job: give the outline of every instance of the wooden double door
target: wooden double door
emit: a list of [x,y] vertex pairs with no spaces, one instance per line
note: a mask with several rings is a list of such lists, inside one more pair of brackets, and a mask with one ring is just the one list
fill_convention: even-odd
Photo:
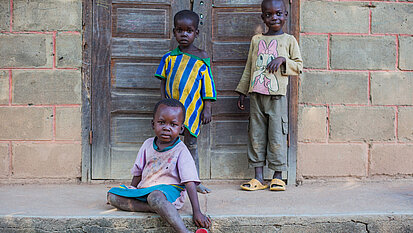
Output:
[[[243,71],[248,52],[251,35],[265,31],[265,27],[260,17],[260,0],[104,0],[96,0],[93,4],[92,92],[92,161],[91,165],[92,179],[127,179],[131,177],[130,170],[140,146],[148,138],[154,135],[151,125],[152,113],[155,103],[160,100],[160,81],[153,76],[163,54],[175,48],[177,44],[172,32],[174,13],[184,9],[192,9],[200,15],[199,36],[196,40],[197,46],[206,50],[211,58],[213,75],[218,95],[217,101],[213,103],[213,121],[208,125],[203,125],[198,141],[200,161],[200,175],[202,179],[245,179],[251,177],[253,171],[247,168],[247,139],[248,111],[241,111],[236,108],[237,95],[234,91]],[[289,32],[289,22],[285,29]]]

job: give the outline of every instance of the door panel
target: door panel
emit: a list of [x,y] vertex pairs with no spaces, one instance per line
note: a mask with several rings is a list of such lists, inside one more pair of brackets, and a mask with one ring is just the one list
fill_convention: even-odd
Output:
[[176,46],[172,33],[173,15],[181,9],[190,9],[189,0],[115,0],[111,1],[99,0],[94,3],[94,30],[96,41],[93,48],[94,51],[102,51],[103,56],[96,53],[93,77],[94,86],[92,100],[92,111],[94,115],[92,125],[93,132],[92,157],[92,179],[130,179],[130,169],[136,157],[138,149],[147,138],[153,136],[151,125],[152,113],[155,103],[160,100],[160,93],[159,89],[160,81],[153,77],[162,55]]

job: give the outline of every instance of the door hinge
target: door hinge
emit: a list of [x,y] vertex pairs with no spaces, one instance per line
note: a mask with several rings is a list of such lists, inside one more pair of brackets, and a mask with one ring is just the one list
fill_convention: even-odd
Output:
[[91,129],[89,132],[89,144],[92,145],[93,139],[93,132]]

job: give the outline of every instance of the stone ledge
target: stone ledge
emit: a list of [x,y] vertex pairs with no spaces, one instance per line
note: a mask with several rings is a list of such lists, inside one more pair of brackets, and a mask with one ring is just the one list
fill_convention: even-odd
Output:
[[[214,220],[213,225],[210,230],[211,233],[232,232],[237,233],[244,232],[248,233],[253,232],[333,232],[413,232],[413,214],[367,215],[335,215],[296,216],[271,215],[265,216],[211,216]],[[109,232],[113,231],[120,232],[174,232],[171,228],[157,216],[112,217],[62,217],[58,216],[54,217],[32,217],[0,216],[0,230],[3,232],[14,232],[19,231],[34,232]],[[192,222],[191,216],[184,216],[184,221],[189,229],[195,231],[196,228]]]

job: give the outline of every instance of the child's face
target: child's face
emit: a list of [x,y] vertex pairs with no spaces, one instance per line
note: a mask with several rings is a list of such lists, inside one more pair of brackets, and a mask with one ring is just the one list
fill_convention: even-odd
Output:
[[173,30],[174,35],[177,41],[181,47],[187,47],[192,44],[195,39],[198,35],[199,34],[199,30],[194,26],[194,22],[190,19],[189,19],[184,18],[179,20],[175,23],[175,27]]
[[179,107],[172,107],[162,104],[158,106],[158,108],[152,121],[152,126],[158,139],[158,142],[162,144],[173,144],[175,140],[184,129],[183,122],[184,117],[183,116],[183,110]]
[[288,13],[285,8],[284,2],[280,1],[269,1],[264,4],[262,8],[262,12],[261,16],[265,24],[266,24],[270,31],[276,32],[280,31],[285,23]]

